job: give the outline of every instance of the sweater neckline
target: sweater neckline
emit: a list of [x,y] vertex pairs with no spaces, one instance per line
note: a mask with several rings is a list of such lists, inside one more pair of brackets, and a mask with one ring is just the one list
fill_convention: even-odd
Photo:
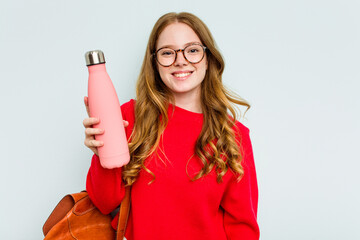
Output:
[[173,108],[175,108],[174,111],[174,115],[178,116],[182,116],[184,118],[194,120],[202,120],[203,118],[203,113],[198,113],[187,110],[178,106],[174,105],[170,103],[169,104],[169,113],[171,116]]

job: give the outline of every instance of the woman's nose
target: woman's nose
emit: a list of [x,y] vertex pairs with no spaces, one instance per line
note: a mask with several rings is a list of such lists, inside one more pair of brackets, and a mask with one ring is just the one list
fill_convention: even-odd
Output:
[[178,51],[177,54],[176,61],[175,59],[174,65],[176,66],[187,65],[188,63],[188,61],[186,60],[182,51]]

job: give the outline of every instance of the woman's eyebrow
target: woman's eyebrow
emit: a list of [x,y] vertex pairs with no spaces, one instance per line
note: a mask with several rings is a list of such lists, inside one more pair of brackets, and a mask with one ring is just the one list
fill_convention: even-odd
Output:
[[[165,45],[158,48],[158,49],[163,48],[170,48],[174,49],[177,47],[174,45],[168,44],[170,45]],[[195,44],[202,44],[200,42],[196,41],[192,42],[189,42],[185,44],[184,43],[184,48],[187,46],[197,43]]]

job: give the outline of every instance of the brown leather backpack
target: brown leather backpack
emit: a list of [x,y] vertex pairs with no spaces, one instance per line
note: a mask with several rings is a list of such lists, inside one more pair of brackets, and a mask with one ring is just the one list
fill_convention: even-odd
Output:
[[66,195],[57,205],[52,212],[43,226],[44,240],[50,240],[54,239],[61,240],[75,239],[82,240],[96,239],[97,240],[122,240],[124,237],[126,226],[130,208],[130,187],[126,187],[126,194],[120,206],[119,215],[118,227],[116,232],[111,226],[112,216],[102,214],[92,203],[86,191],[78,193]]

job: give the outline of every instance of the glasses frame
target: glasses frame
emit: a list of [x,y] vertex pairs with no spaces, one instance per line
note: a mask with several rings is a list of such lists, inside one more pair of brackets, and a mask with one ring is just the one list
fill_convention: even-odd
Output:
[[[201,62],[203,59],[204,58],[207,47],[199,43],[194,43],[190,45],[189,45],[182,49],[178,49],[176,50],[169,47],[163,47],[157,50],[153,53],[152,54],[155,58],[158,63],[162,66],[165,67],[169,67],[173,65],[176,61],[178,52],[182,52],[184,59],[188,62],[194,64]],[[194,45],[198,45],[202,47],[203,49],[203,54],[202,58],[198,61],[196,62],[192,62],[187,59],[184,53],[184,50],[189,47]],[[161,50],[166,48],[170,49],[174,51],[175,51],[175,57],[173,62],[169,65],[164,65],[160,63],[157,57],[157,53]]]

